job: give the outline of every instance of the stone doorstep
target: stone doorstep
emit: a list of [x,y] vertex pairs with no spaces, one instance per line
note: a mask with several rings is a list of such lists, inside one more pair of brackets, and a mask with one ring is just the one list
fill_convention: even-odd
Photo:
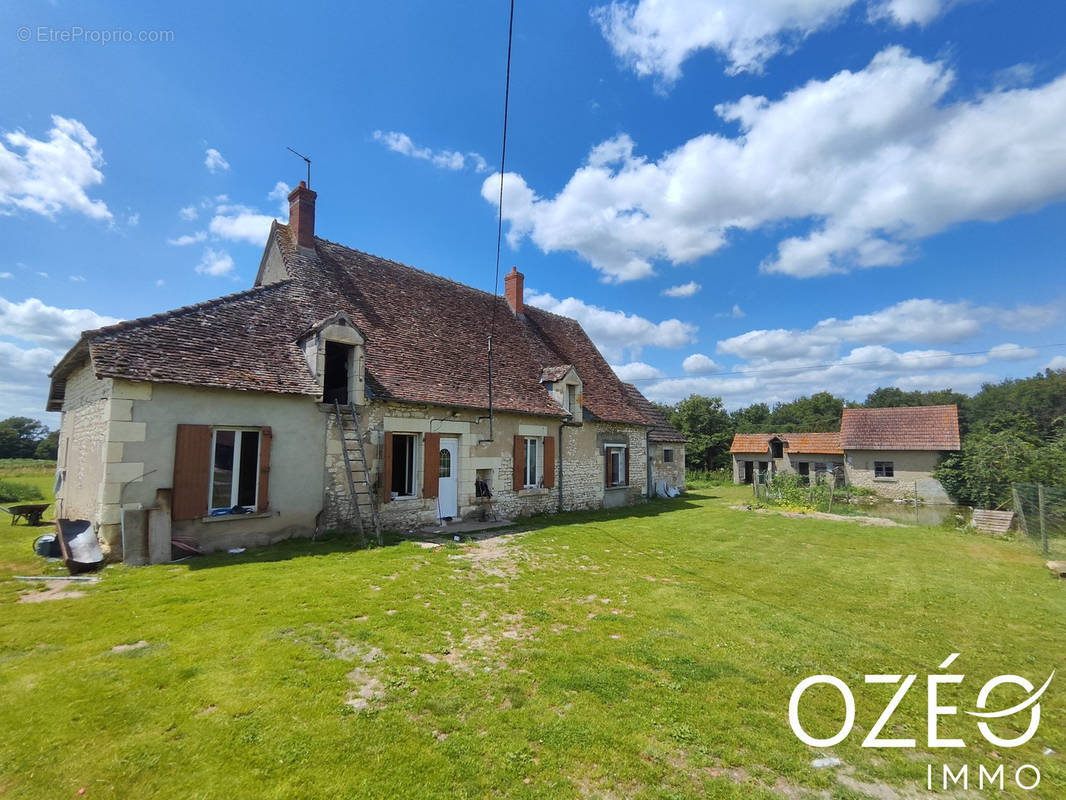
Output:
[[449,540],[452,536],[460,535],[466,538],[480,538],[472,534],[508,527],[515,524],[514,520],[502,518],[496,521],[460,521],[438,525],[424,526],[417,529],[406,538],[420,539],[428,536],[436,538],[443,537]]

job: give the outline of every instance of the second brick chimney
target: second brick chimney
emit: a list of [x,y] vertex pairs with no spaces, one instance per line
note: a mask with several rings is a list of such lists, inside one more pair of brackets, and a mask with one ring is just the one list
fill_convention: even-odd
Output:
[[507,301],[513,312],[517,315],[521,315],[524,310],[524,300],[523,296],[524,288],[524,275],[517,271],[517,267],[512,267],[512,271],[505,276],[505,296]]
[[307,187],[305,182],[301,181],[297,187],[289,194],[289,226],[296,239],[297,244],[302,248],[314,249],[316,193]]

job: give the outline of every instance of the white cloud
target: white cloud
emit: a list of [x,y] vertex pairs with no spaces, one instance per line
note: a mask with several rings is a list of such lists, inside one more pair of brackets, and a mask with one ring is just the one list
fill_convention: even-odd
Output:
[[739,319],[746,316],[745,312],[741,309],[739,305],[734,304],[729,312],[720,312],[715,314],[715,317],[722,318],[728,318]]
[[220,238],[235,241],[242,241],[262,246],[265,242],[274,218],[268,215],[261,214],[248,207],[241,205],[220,205],[215,210],[215,215],[209,224],[210,233]]
[[267,199],[278,202],[279,214],[279,219],[287,219],[289,211],[288,197],[292,190],[288,183],[279,180],[268,194]]
[[8,336],[52,347],[68,348],[84,330],[93,329],[116,323],[119,319],[98,314],[88,309],[65,309],[46,305],[37,298],[29,298],[16,304],[0,296],[0,330]]
[[135,227],[139,225],[140,219],[140,213],[133,213],[127,216],[127,225],[130,227]]
[[69,276],[69,281],[74,282],[85,282],[86,278],[81,275],[78,274]]
[[196,207],[192,205],[181,208],[178,213],[181,219],[188,221],[192,221],[196,219],[198,215],[198,211]]
[[0,272],[0,279],[11,279],[14,277],[13,273],[9,272]]
[[874,20],[886,19],[903,26],[914,24],[924,26],[945,11],[953,2],[949,0],[871,0],[869,11],[869,19]]
[[40,277],[44,279],[50,279],[50,276],[48,272],[44,271],[36,271],[35,274]]
[[1013,343],[1005,343],[991,348],[988,353],[989,357],[999,360],[1018,361],[1034,358],[1039,354],[1037,349],[1029,347],[1023,347]]
[[617,365],[611,365],[612,369],[621,380],[629,382],[661,378],[664,374],[657,368],[643,362],[636,361],[625,364]]
[[165,280],[160,278],[155,281],[155,286],[158,288],[163,287],[165,284]]
[[61,211],[73,211],[98,220],[110,220],[112,215],[103,200],[91,200],[86,193],[88,189],[103,182],[103,155],[96,139],[80,121],[53,115],[47,141],[35,139],[21,131],[6,133],[3,137],[13,150],[0,143],[0,214],[10,214],[14,208],[52,217]]
[[547,293],[540,294],[532,292],[527,300],[528,304],[558,314],[576,319],[609,362],[619,362],[627,351],[633,359],[638,358],[642,348],[649,346],[676,348],[694,341],[697,327],[674,318],[656,323],[634,314],[600,308],[573,297],[560,300]]
[[856,342],[897,342],[901,341],[956,342],[975,335],[982,329],[981,319],[967,302],[951,303],[930,299],[910,299],[870,314],[858,315],[845,320],[830,318],[819,322],[813,327],[814,332]]
[[833,336],[801,331],[781,329],[766,330],[761,329],[747,332],[718,342],[716,349],[718,353],[733,355],[745,359],[777,360],[798,358],[810,361],[823,361],[833,357],[837,351],[840,340]]
[[709,357],[701,353],[695,353],[685,358],[682,363],[682,367],[686,373],[693,375],[705,375],[720,371],[721,368]]
[[418,147],[407,134],[401,132],[375,130],[372,137],[391,151],[414,158],[428,161],[438,167],[454,171],[463,170],[469,164],[477,172],[485,172],[488,168],[486,160],[476,152],[464,153],[448,150],[434,150],[428,147]]
[[182,235],[177,237],[168,239],[167,244],[174,246],[184,246],[205,241],[207,235],[205,231],[198,231],[194,233]]
[[212,148],[206,149],[204,163],[209,172],[214,173],[221,171],[226,171],[230,169],[230,165],[227,160],[223,157],[219,150]]
[[1045,369],[1058,370],[1066,370],[1066,356],[1059,355],[1052,358],[1045,367]]
[[669,297],[682,298],[692,297],[702,289],[702,285],[694,281],[687,283],[671,287],[663,291],[662,294]]
[[215,277],[228,275],[234,268],[235,264],[231,256],[225,251],[217,251],[211,248],[205,248],[201,261],[195,268],[196,273]]
[[693,54],[703,49],[714,49],[727,60],[726,74],[760,71],[769,58],[789,46],[790,40],[798,40],[834,22],[856,0],[808,0],[801,2],[786,0],[719,0],[712,4],[702,0],[641,0],[637,3],[617,2],[595,8],[592,15],[617,57],[640,76],[654,76],[668,86],[680,77],[682,63]]
[[[778,53],[790,51],[807,36],[835,24],[856,4],[858,0],[715,0],[641,0],[634,2],[615,1],[593,9],[592,16],[617,57],[640,77],[655,77],[660,88],[668,87],[680,77],[682,63],[700,50],[715,50],[726,62],[726,73],[760,72],[768,60]],[[867,13],[871,21],[887,20],[898,25],[926,24],[952,4],[950,0],[870,0]]]
[[[986,92],[968,100],[949,95],[955,76],[943,62],[927,62],[893,46],[876,55],[866,68],[808,82],[777,99],[749,96],[715,107],[720,118],[739,127],[737,136],[703,133],[653,161],[636,153],[633,141],[625,133],[598,145],[555,197],[542,197],[517,174],[506,175],[504,213],[510,224],[508,239],[514,246],[526,235],[544,252],[574,251],[612,282],[652,276],[655,262],[688,263],[722,249],[731,234],[785,224],[798,225],[803,233],[783,240],[761,266],[764,271],[806,277],[898,264],[910,257],[917,242],[961,222],[998,220],[1066,199],[1066,148],[1061,147],[1061,132],[1066,125],[1066,75],[1039,87]],[[489,176],[482,186],[483,198],[496,204],[499,176]]]

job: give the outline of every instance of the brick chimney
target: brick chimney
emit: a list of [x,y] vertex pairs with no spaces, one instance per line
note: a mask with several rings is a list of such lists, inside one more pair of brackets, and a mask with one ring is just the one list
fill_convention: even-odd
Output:
[[505,276],[505,293],[506,299],[513,312],[517,315],[523,314],[524,310],[524,299],[523,295],[524,287],[524,275],[516,270],[518,268],[513,266],[511,272]]
[[314,249],[315,211],[316,193],[308,188],[303,180],[289,195],[289,226],[295,237],[298,245],[302,248]]

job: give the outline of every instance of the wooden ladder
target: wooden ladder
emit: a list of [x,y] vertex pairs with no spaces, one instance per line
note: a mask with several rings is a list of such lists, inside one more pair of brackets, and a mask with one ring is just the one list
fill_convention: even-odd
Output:
[[[366,545],[366,525],[360,503],[364,499],[369,508],[370,522],[379,546],[383,545],[382,527],[374,493],[369,477],[369,472],[357,408],[354,403],[347,404],[343,409],[335,399],[334,404],[335,418],[342,448],[348,486],[352,501],[355,518],[362,545]],[[354,437],[357,448],[350,449],[344,426],[345,411],[350,414],[354,428]],[[352,458],[357,458],[356,470],[353,472]]]

